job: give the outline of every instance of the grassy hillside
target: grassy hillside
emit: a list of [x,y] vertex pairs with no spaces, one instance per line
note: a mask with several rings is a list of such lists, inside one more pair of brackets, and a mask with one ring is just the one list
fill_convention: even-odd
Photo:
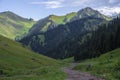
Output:
[[[35,52],[42,53],[42,54],[53,58],[60,59],[61,59],[73,56],[73,54],[75,54],[77,50],[80,45],[81,44],[85,42],[91,34],[85,34],[84,36],[84,33],[90,32],[96,30],[98,27],[98,25],[106,22],[107,24],[107,21],[102,19],[90,18],[86,18],[84,19],[78,20],[68,23],[64,25],[60,25],[57,27],[44,33],[45,34],[35,33],[35,34],[24,37],[20,42],[21,42],[26,45],[30,46]],[[37,30],[36,33],[38,30],[37,28]],[[79,37],[79,41],[78,39]]]
[[104,19],[108,21],[112,19],[102,14],[97,11],[92,9],[92,8],[87,7],[83,9],[82,9],[77,12],[68,13],[68,14],[62,16],[52,15],[49,16],[45,18],[38,21],[31,29],[29,33],[30,34],[39,33],[43,33],[51,29],[55,29],[53,28],[58,27],[58,25],[65,24],[69,22],[70,22],[81,19],[89,17],[99,18]]
[[120,48],[115,50],[114,50],[103,55],[97,58],[91,59],[84,61],[81,62],[75,69],[82,71],[85,71],[93,73],[98,76],[105,78],[107,80],[120,80],[120,61],[119,63],[120,59]]
[[62,16],[52,15],[50,15],[47,17],[38,21],[37,23],[36,21],[36,25],[35,23],[32,28],[30,30],[29,34],[40,33],[38,32],[43,33],[48,31],[48,30],[56,28],[58,25],[63,24],[67,24],[65,23],[70,22],[70,20],[76,16],[77,16],[77,13],[75,12],[73,12]]
[[50,15],[49,18],[49,20],[52,20],[55,24],[59,25],[57,24],[64,24],[70,21],[73,17],[77,16],[77,12],[73,12],[68,14],[67,14],[63,16]]
[[28,31],[32,26],[32,25],[36,22],[30,19],[23,18],[9,11],[7,11],[5,12],[0,13],[0,34],[7,37],[11,39],[13,39],[17,36],[21,36],[26,33],[28,32]]
[[[86,41],[91,36],[91,32],[97,30],[99,26],[97,25],[100,25],[104,23],[108,23],[108,20],[107,22],[106,18],[110,18],[106,16],[97,11],[92,9],[93,8],[86,7],[88,8],[81,9],[81,10],[77,12],[73,12],[62,16],[51,15],[45,18],[40,20],[34,24],[32,28],[31,28],[29,32],[25,37],[20,40],[19,41],[26,45],[32,47],[30,48],[36,52],[41,53],[42,53],[47,56],[59,59],[63,59],[64,58],[73,56],[73,54],[77,53],[79,53],[75,51],[80,51],[78,47],[79,46]],[[87,32],[89,34],[86,36]],[[71,45],[72,43],[73,45]],[[74,45],[74,47],[72,46]],[[78,46],[75,46],[76,45]],[[77,49],[79,50],[76,50]]]
[[22,45],[18,43],[1,36],[0,37],[0,80],[63,80],[65,76],[65,74],[59,70],[60,64],[58,63],[60,62],[53,59],[40,55],[29,50],[29,49]]

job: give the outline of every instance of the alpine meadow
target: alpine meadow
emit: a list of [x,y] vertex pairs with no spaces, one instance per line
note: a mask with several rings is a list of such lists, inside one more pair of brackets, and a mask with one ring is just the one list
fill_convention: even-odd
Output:
[[32,0],[0,0],[0,80],[120,80],[120,0],[99,0],[101,1],[95,0],[36,0],[38,1]]

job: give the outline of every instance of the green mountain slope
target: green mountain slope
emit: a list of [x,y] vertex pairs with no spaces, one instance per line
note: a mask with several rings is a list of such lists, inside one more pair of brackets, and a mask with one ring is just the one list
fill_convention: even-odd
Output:
[[32,26],[32,25],[36,22],[31,19],[23,18],[9,11],[7,11],[5,12],[0,13],[0,34],[7,37],[11,39],[15,39],[15,37],[22,36],[22,35],[27,33],[28,31]]
[[51,15],[45,18],[40,20],[34,25],[33,26],[30,30],[29,34],[39,33],[43,33],[49,30],[56,28],[58,25],[68,23],[66,22],[70,22],[71,19],[77,15],[78,14],[74,12],[69,14],[68,14],[64,16]]
[[107,24],[101,25],[99,26],[98,30],[95,31],[90,33],[92,35],[91,38],[84,39],[87,40],[82,44],[81,45],[76,42],[81,41],[81,38],[78,38],[73,42],[75,46],[77,46],[76,48],[80,49],[76,51],[78,52],[74,55],[74,59],[76,60],[80,60],[88,58],[97,57],[95,56],[100,56],[102,54],[115,49],[120,47],[120,34],[119,36],[120,32],[120,18],[115,18],[106,25]]
[[[98,28],[98,24],[99,25],[106,22],[106,20],[93,18],[85,18],[87,19],[83,19],[71,22],[72,23],[68,23],[65,25],[61,25],[56,28],[46,32],[47,33],[42,34],[38,33],[37,35],[37,33],[33,35],[29,36],[27,36],[21,40],[22,43],[31,47],[32,49],[33,50],[37,52],[42,53],[47,56],[52,57],[57,59],[60,58],[60,59],[72,56],[76,53],[76,50],[74,49],[78,49],[76,47],[79,47],[77,46],[75,47],[73,42],[75,40],[77,41],[74,43],[78,43],[80,44],[84,42],[84,39],[86,40],[86,37],[82,37],[84,38],[83,40],[79,41],[76,40],[78,37],[81,38],[81,36],[88,32],[90,32],[96,30]],[[88,35],[87,35],[88,37],[90,36]],[[71,43],[71,47],[70,45]]]
[[[46,19],[48,19],[48,17],[44,19],[37,22],[30,30],[30,31],[27,36],[24,37],[20,42],[21,42],[26,45],[31,47],[35,52],[44,53],[42,54],[49,56],[49,57],[58,58],[56,59],[60,58],[60,59],[73,56],[76,52],[78,48],[79,45],[85,41],[92,35],[90,34],[86,34],[88,35],[84,36],[85,33],[89,33],[98,29],[100,25],[104,23],[106,24],[108,21],[105,19],[108,18],[97,11],[90,8],[86,8],[79,11],[79,12],[75,14],[76,13],[67,14],[68,17],[72,15],[72,17],[77,14],[78,16],[75,17],[70,20],[70,22],[65,23],[67,24],[62,24],[57,26],[53,23],[56,21],[57,24],[57,22],[61,22],[56,20],[60,18],[56,18],[52,17],[53,20],[48,20],[50,22],[44,27],[41,26],[45,24],[46,24]],[[78,44],[78,46],[73,46],[74,43],[74,45]],[[79,38],[82,40],[78,41],[78,39]],[[48,27],[48,25],[52,25],[51,26]],[[46,32],[43,32],[44,30]],[[72,42],[76,41],[75,42],[75,43]],[[55,21],[53,22],[54,19]],[[50,30],[45,30],[48,29]],[[81,18],[80,16],[81,14]],[[52,22],[52,24],[50,23]],[[43,31],[41,31],[42,29]],[[35,26],[36,25],[38,26]]]
[[0,36],[0,80],[54,80],[52,79],[57,80],[63,80],[64,76],[65,77],[64,73],[59,70],[58,68],[60,65],[59,66],[59,61],[57,61],[53,59],[43,56],[33,52],[24,46],[19,43],[15,42],[4,37]]
[[30,30],[29,34],[43,33],[47,31],[55,28],[59,25],[62,24],[66,24],[66,23],[81,19],[89,17],[99,18],[107,20],[111,20],[112,19],[102,14],[97,11],[92,9],[93,8],[87,7],[83,9],[82,9],[77,12],[73,12],[65,15],[63,16],[51,15],[45,18],[40,20],[34,25],[33,26]]
[[[120,50],[118,47],[118,49],[111,51],[105,54],[100,56],[101,57],[91,59],[84,61],[80,62],[80,63],[75,69],[82,71],[85,71],[93,73],[98,76],[105,78],[105,80],[120,80],[120,61],[119,63],[120,59]],[[91,67],[87,67],[90,65],[93,65]]]

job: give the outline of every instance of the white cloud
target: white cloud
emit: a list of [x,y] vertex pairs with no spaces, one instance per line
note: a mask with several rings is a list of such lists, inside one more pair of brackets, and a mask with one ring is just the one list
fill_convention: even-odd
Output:
[[46,6],[44,7],[49,8],[54,8],[67,7],[74,7],[83,6],[81,7],[90,6],[88,5],[93,2],[96,0],[92,0],[93,1],[91,2],[91,0],[90,0],[49,0],[45,1],[32,2],[29,4],[34,4]]
[[31,4],[35,4],[45,6],[47,8],[62,8],[60,7],[64,8],[68,7],[67,8],[75,9],[73,8],[79,8],[80,9],[86,7],[90,7],[95,8],[102,13],[106,15],[112,16],[111,15],[120,13],[120,0],[99,0],[101,1],[95,0],[44,0],[46,1],[32,2],[31,3]]
[[109,0],[109,3],[115,3],[119,2],[119,0]]
[[100,7],[102,8],[98,8],[97,10],[106,15],[111,16],[117,14],[119,14],[120,12],[120,7],[111,7],[113,8],[109,7]]
[[[75,0],[73,1],[73,0],[71,0],[71,3],[73,6],[84,6],[84,5],[88,5],[88,3],[90,4],[91,3],[91,0]],[[93,0],[92,1],[93,1]]]
[[29,4],[34,4],[43,5],[47,8],[58,8],[63,7],[62,2],[63,4],[64,0],[48,0],[50,1],[37,2],[32,2]]
[[74,7],[81,7],[79,8],[83,7],[87,6],[87,8],[90,4],[91,6],[91,2],[92,3],[96,0],[64,0],[62,3],[63,6],[66,7],[71,7],[69,8]]

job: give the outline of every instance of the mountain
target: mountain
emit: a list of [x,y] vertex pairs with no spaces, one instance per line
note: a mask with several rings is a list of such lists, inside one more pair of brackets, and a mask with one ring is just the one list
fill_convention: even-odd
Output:
[[34,24],[32,28],[31,28],[29,33],[31,34],[38,33],[43,33],[47,31],[55,28],[59,25],[62,24],[66,24],[66,23],[81,19],[89,17],[100,18],[107,20],[111,20],[112,19],[102,14],[97,11],[92,9],[93,8],[87,7],[83,9],[78,11],[79,12],[74,12],[67,14],[63,16],[51,15],[43,19],[38,21],[35,25]]
[[46,57],[37,53],[33,52],[29,49],[21,44],[14,41],[1,36],[0,37],[0,80],[31,80],[29,79],[36,80],[40,80],[38,79],[45,80],[54,80],[52,79],[59,80],[64,80],[62,79],[66,76],[65,75],[60,69],[59,71],[60,63],[60,62],[56,60]]
[[[41,53],[44,55],[58,59],[60,59],[73,56],[73,55],[75,52],[76,51],[72,49],[74,49],[72,45],[75,45],[70,43],[75,40],[78,37],[83,37],[82,41],[78,42],[79,44],[83,43],[85,39],[87,36],[82,36],[83,35],[86,33],[97,30],[99,26],[99,25],[109,22],[106,20],[110,19],[110,18],[103,15],[97,11],[92,9],[88,7],[86,8],[81,10],[77,12],[77,16],[68,20],[70,21],[64,24],[60,24],[56,26],[54,23],[49,25],[52,25],[48,27],[46,26],[48,28],[44,28],[48,30],[45,30],[45,32],[41,31],[42,30],[42,26],[40,25],[46,24],[46,19],[48,19],[48,17],[44,19],[38,21],[30,30],[27,36],[24,37],[20,42],[21,42],[26,45],[30,47],[32,47],[30,48],[36,52]],[[53,23],[54,18],[52,18],[53,20],[48,20],[52,22]],[[55,19],[59,19],[60,18],[55,18]],[[56,22],[58,21],[56,20],[55,20]],[[71,46],[72,46],[72,47],[68,47]],[[80,16],[81,14],[81,18]],[[58,22],[60,22],[59,20]],[[88,34],[88,38],[89,36]]]
[[32,26],[35,22],[36,21],[34,21],[30,18],[31,19],[23,18],[21,17],[12,12],[8,11],[4,12],[1,12],[0,15],[0,34],[11,39],[15,39],[15,37],[20,37],[28,32],[28,31]]
[[[80,45],[76,42],[82,41],[81,40],[81,38],[76,38],[78,39],[74,40],[72,44],[76,45],[73,47],[78,49],[75,49],[76,53],[75,52],[74,57],[76,61],[78,60],[82,60],[87,58],[91,58],[100,56],[102,54],[115,49],[120,47],[120,34],[119,36],[120,32],[120,17],[119,17],[117,18],[116,18],[111,21],[106,25],[106,24],[98,26],[101,28],[97,28],[99,29],[93,32],[89,33],[90,34],[92,35],[91,38],[87,39],[87,41]],[[76,46],[78,47],[75,47]]]
[[93,8],[87,7],[83,9],[82,9],[77,12],[77,16],[72,19],[74,20],[75,18],[75,20],[83,18],[91,17],[105,19],[106,20],[110,20],[110,18],[104,15],[97,11],[92,9]]
[[34,32],[37,33],[43,33],[51,29],[53,29],[57,27],[58,25],[67,23],[68,22],[75,16],[76,16],[77,13],[73,12],[73,13],[68,14],[64,16],[51,15],[45,18],[40,20],[35,24],[34,24],[32,28],[31,28],[29,33],[32,34],[34,34]]

